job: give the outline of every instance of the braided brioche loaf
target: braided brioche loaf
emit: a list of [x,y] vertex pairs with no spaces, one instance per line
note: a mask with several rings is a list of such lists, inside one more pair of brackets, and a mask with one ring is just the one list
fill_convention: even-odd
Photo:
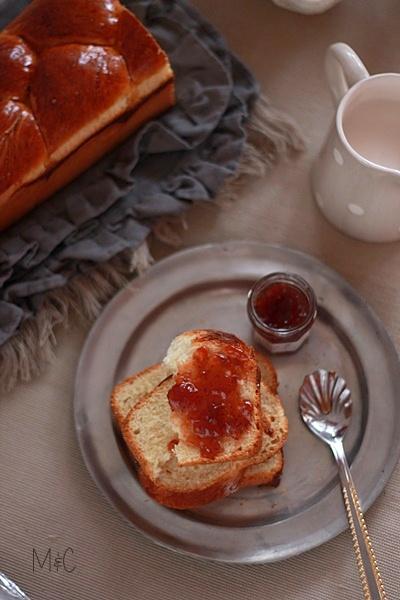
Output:
[[0,230],[7,226],[82,172],[146,121],[167,109],[174,103],[173,73],[166,55],[152,36],[134,15],[116,0],[34,0],[0,35]]

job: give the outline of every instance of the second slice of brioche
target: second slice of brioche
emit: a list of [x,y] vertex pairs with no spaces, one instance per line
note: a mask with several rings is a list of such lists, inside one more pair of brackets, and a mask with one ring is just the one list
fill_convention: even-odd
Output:
[[151,366],[126,379],[114,387],[111,397],[111,408],[119,428],[122,429],[123,423],[131,409],[143,398],[152,391],[165,379],[170,375],[168,368],[162,363]]
[[277,453],[284,445],[287,439],[288,433],[288,421],[284,411],[282,403],[278,395],[271,392],[268,386],[262,380],[261,384],[262,438],[261,447],[256,455],[251,458],[251,464],[255,465],[266,461]]
[[283,450],[281,449],[274,455],[267,460],[258,464],[252,465],[246,468],[242,473],[239,482],[239,488],[266,485],[275,485],[279,483],[279,479],[282,473],[284,465],[284,461]]
[[164,474],[161,482],[153,482],[140,468],[138,472],[139,480],[146,492],[154,499],[165,506],[178,510],[192,509],[226,497],[240,489],[252,486],[271,485],[276,485],[282,472],[284,462],[282,449],[272,457],[261,463],[233,473],[226,477],[222,477],[203,488],[195,488],[190,482],[185,486],[177,487],[175,469],[205,469],[204,466],[192,467],[181,467],[177,466],[168,473]]

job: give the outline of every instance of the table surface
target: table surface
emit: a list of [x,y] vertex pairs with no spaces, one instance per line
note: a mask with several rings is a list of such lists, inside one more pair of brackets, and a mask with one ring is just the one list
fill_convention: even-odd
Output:
[[[55,360],[43,376],[0,399],[0,506],[1,510],[0,569],[9,574],[34,600],[105,599],[175,600],[230,599],[353,599],[361,597],[349,533],[344,533],[324,546],[279,564],[255,566],[233,566],[197,561],[160,548],[129,527],[101,496],[83,465],[74,434],[72,411],[74,377],[80,351],[88,330],[77,326],[61,334]],[[235,239],[250,239],[284,244],[313,254],[341,273],[372,305],[400,348],[400,244],[374,245],[351,240],[334,230],[316,209],[309,190],[309,169],[326,133],[333,111],[323,74],[323,55],[328,44],[345,40],[360,54],[371,72],[400,70],[400,47],[398,40],[399,0],[345,0],[323,16],[306,17],[281,10],[266,0],[195,0],[195,5],[222,31],[234,51],[254,70],[264,91],[277,106],[287,111],[301,126],[307,139],[307,151],[295,161],[282,164],[266,177],[249,182],[239,200],[229,208],[198,207],[188,215],[189,230],[184,234],[184,246]],[[367,514],[389,599],[400,597],[399,519],[400,491],[400,471],[398,467],[384,492]],[[52,551],[53,571],[33,567],[33,550],[42,561],[50,547]],[[68,549],[65,567],[56,572],[54,560]],[[156,243],[152,249],[157,257],[172,251]]]

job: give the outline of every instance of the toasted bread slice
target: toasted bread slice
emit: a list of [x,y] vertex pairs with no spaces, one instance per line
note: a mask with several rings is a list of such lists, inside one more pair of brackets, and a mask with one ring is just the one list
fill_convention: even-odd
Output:
[[163,505],[173,509],[182,510],[199,507],[232,494],[239,489],[240,481],[242,477],[242,469],[237,465],[233,467],[228,467],[228,463],[221,463],[214,465],[199,465],[180,467],[177,463],[175,458],[170,464],[170,468],[164,469],[159,480],[155,481],[148,477],[145,471],[139,468],[138,473],[139,481],[150,496]]
[[125,421],[122,430],[128,448],[140,467],[138,471],[139,479],[145,489],[154,499],[171,508],[184,509],[205,504],[230,493],[237,489],[243,468],[242,463],[219,463],[212,465],[179,466],[173,451],[176,432],[171,423],[169,406],[166,394],[170,386],[169,380],[161,383],[153,392],[142,398],[132,409]]
[[[211,482],[211,479],[201,479],[201,485],[197,487],[193,486],[191,478],[184,482],[178,475],[179,484],[177,480],[176,469],[205,469],[205,465],[195,465],[191,467],[180,467],[176,464],[176,468],[169,473],[164,473],[162,479],[162,484],[152,481],[140,468],[138,472],[139,480],[145,490],[153,499],[167,507],[177,510],[185,510],[198,507],[231,495],[239,489],[240,481],[242,477],[242,470],[240,469],[222,474],[217,477]],[[226,463],[219,463],[218,467],[226,469]]]
[[263,485],[276,485],[279,483],[279,479],[283,470],[284,462],[283,451],[279,450],[276,454],[265,461],[258,464],[247,467],[242,473],[239,483],[239,488]]
[[236,477],[238,471],[242,470],[247,463],[241,462],[237,464],[230,462],[201,465],[193,465],[179,466],[174,452],[177,442],[177,431],[171,417],[171,411],[168,401],[167,394],[171,384],[170,378],[163,381],[151,392],[146,396],[142,397],[133,407],[124,421],[122,428],[122,433],[129,450],[140,466],[145,475],[153,482],[158,481],[161,476],[169,479],[168,474],[176,478],[179,489],[188,483],[197,489],[202,489],[203,481],[211,484],[232,473]]
[[273,486],[278,484],[283,468],[283,453],[281,449],[274,456],[259,464],[247,467],[244,471],[240,470],[216,481],[202,488],[195,488],[189,479],[185,487],[181,486],[178,490],[176,483],[176,470],[204,470],[207,466],[180,467],[175,464],[175,469],[172,463],[170,472],[163,474],[162,483],[152,481],[140,468],[138,472],[139,480],[146,492],[154,499],[165,506],[178,510],[195,508],[223,498],[234,493],[239,489],[252,486],[269,485]]
[[272,393],[267,385],[262,382],[261,387],[262,426],[263,432],[261,448],[255,457],[253,457],[253,464],[264,462],[277,453],[283,446],[287,440],[288,432],[288,421],[284,411],[282,403],[278,395]]
[[278,394],[278,390],[279,384],[276,370],[268,357],[256,350],[255,354],[258,365],[260,369],[261,380],[264,384],[268,386],[269,390],[274,394]]
[[111,397],[111,408],[118,425],[122,429],[123,422],[131,409],[138,401],[154,389],[165,379],[170,375],[167,368],[164,364],[160,363],[147,368],[136,374],[126,379],[114,388]]
[[192,330],[178,335],[171,343],[163,363],[173,374],[172,388],[179,377],[188,372],[192,367],[196,351],[200,349],[206,349],[215,356],[235,356],[235,361],[239,356],[243,369],[243,376],[239,381],[240,397],[252,404],[252,409],[248,428],[237,438],[232,435],[221,440],[221,449],[218,454],[211,457],[203,455],[199,447],[191,442],[184,416],[175,410],[171,410],[171,418],[175,425],[177,441],[174,451],[179,465],[184,466],[220,463],[254,456],[259,450],[261,445],[262,433],[260,425],[260,393],[259,388],[260,374],[253,349],[233,335],[213,330]]

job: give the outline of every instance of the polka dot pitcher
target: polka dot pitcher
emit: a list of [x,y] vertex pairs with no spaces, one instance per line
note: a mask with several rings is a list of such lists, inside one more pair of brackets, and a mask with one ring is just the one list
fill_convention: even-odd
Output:
[[336,115],[327,139],[313,168],[311,177],[314,196],[319,208],[328,220],[341,231],[357,239],[374,242],[386,242],[400,240],[400,73],[386,73],[371,76],[356,53],[347,44],[337,43],[328,48],[325,65],[328,82],[337,108]]

